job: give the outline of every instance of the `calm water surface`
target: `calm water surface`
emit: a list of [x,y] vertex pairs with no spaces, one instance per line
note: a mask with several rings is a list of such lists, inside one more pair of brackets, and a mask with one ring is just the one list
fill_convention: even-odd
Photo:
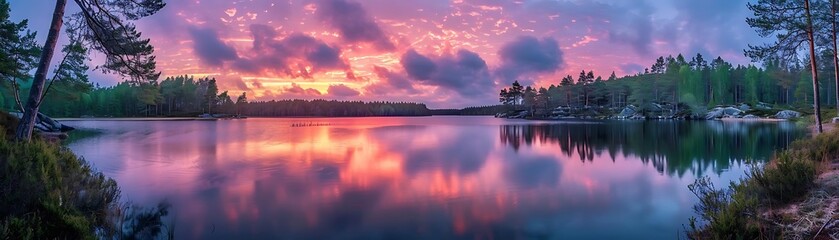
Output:
[[719,183],[741,178],[750,160],[762,161],[805,132],[788,123],[660,122],[544,122],[497,119],[489,117],[423,117],[419,118],[343,118],[257,119],[210,121],[79,121],[67,123],[77,127],[101,130],[101,134],[70,142],[69,147],[119,182],[126,200],[152,207],[165,198],[171,205],[178,239],[582,239],[676,239],[691,215],[696,198],[686,188],[699,176],[709,176]]

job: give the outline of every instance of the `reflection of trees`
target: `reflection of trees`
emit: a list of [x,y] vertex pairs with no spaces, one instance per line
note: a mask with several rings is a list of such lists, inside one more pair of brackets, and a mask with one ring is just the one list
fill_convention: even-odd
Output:
[[682,175],[689,170],[696,173],[711,166],[715,172],[720,172],[734,163],[752,159],[762,161],[770,157],[774,149],[786,147],[789,142],[805,134],[803,130],[795,128],[793,123],[721,122],[717,121],[703,122],[648,121],[640,122],[627,121],[584,124],[500,125],[500,139],[503,144],[508,145],[517,150],[524,145],[529,146],[535,143],[557,145],[560,151],[570,157],[574,152],[583,161],[592,161],[598,156],[606,152],[613,162],[617,154],[636,156],[646,163],[651,163],[659,172]]

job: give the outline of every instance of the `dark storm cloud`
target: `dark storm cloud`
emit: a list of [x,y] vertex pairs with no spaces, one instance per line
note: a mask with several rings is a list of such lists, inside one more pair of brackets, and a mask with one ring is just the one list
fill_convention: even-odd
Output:
[[343,84],[339,84],[335,85],[330,85],[327,90],[327,93],[332,96],[339,97],[352,97],[360,95],[360,92]]
[[516,79],[521,76],[526,75],[549,73],[556,72],[564,67],[563,52],[560,50],[559,45],[555,39],[551,38],[538,39],[534,37],[526,36],[522,36],[502,46],[498,53],[501,63],[496,72],[504,80],[511,81]]
[[464,96],[475,96],[487,93],[481,90],[494,84],[490,77],[486,62],[476,53],[466,50],[460,50],[454,55],[444,55],[433,59],[422,55],[412,49],[403,54],[401,63],[405,71],[410,77],[416,81],[424,84],[443,87],[455,91]]
[[376,49],[386,51],[394,50],[395,46],[388,38],[384,32],[374,20],[368,15],[366,11],[360,3],[346,0],[320,0],[318,6],[318,14],[319,18],[340,32],[342,39],[350,43],[371,43]]
[[216,32],[210,29],[203,29],[193,28],[189,30],[194,44],[193,47],[195,54],[201,61],[208,65],[215,67],[221,67],[224,63],[226,61],[234,60],[238,58],[238,54],[234,48],[225,44],[224,42],[220,40]]
[[[233,65],[234,69],[245,72],[253,73],[272,72],[282,73],[294,77],[312,78],[312,73],[331,70],[349,70],[349,65],[346,60],[341,59],[341,49],[307,35],[296,33],[290,35],[280,40],[275,39],[279,36],[274,29],[266,25],[254,24],[250,28],[253,40],[251,55],[237,60]],[[306,69],[307,64],[311,66],[311,70]]]

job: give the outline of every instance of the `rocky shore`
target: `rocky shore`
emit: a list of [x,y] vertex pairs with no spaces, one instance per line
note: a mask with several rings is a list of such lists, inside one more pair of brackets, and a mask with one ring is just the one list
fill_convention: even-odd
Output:
[[[562,106],[555,108],[550,111],[513,110],[496,114],[495,118],[552,120],[575,119],[605,119],[628,120],[672,119],[693,120],[731,120],[735,119],[750,120],[786,120],[800,118],[805,114],[793,110],[777,108],[765,103],[749,104],[742,104],[727,106],[719,106],[709,109],[700,109],[682,104],[675,106],[671,104],[659,104],[653,103],[643,107],[631,105],[621,108],[598,107],[590,106],[576,107]],[[839,117],[834,120],[839,121]]]

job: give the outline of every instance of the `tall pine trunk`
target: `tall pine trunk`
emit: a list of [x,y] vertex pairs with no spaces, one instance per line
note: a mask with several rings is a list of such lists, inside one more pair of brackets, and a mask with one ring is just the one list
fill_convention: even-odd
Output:
[[836,16],[837,12],[836,5],[836,0],[831,0],[831,10],[832,14],[831,17],[832,29],[831,33],[832,39],[834,69],[835,91],[835,96],[836,102],[835,100],[837,111],[837,116],[839,116],[839,52],[837,52],[837,33]]
[[47,38],[43,48],[42,53],[32,84],[23,115],[17,128],[16,140],[21,141],[29,141],[31,137],[38,113],[46,81],[47,74],[49,70],[49,66],[53,56],[63,22],[64,13],[67,0],[56,0],[54,12]]
[[818,80],[818,74],[816,60],[814,38],[814,31],[810,9],[810,0],[805,0],[805,11],[807,19],[807,33],[809,46],[810,56],[810,66],[812,75],[814,95],[813,94],[814,101],[815,119],[818,133],[822,133],[823,131],[821,120],[820,103],[820,94]]

